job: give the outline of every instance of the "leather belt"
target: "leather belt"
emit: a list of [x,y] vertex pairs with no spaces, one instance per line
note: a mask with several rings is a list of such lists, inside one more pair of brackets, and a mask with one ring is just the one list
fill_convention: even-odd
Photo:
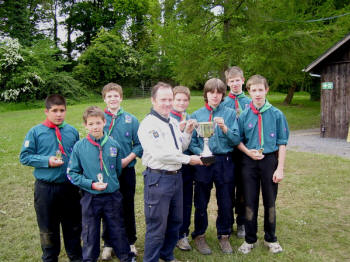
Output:
[[175,175],[180,173],[180,170],[171,171],[159,169],[154,169],[147,167],[147,170],[154,173],[163,174],[171,175]]

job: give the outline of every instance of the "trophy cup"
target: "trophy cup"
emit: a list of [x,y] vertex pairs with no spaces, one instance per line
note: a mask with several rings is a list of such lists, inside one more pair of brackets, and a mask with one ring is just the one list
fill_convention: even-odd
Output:
[[[103,183],[103,175],[104,174],[100,173],[98,175],[97,173],[97,178],[99,183]],[[99,185],[100,188],[104,188],[104,185]]]
[[210,150],[209,147],[208,142],[209,144],[209,139],[214,133],[214,123],[212,122],[198,122],[197,125],[196,129],[198,136],[203,137],[204,143],[203,152],[202,150],[201,156],[201,160],[206,166],[215,162],[215,157]]

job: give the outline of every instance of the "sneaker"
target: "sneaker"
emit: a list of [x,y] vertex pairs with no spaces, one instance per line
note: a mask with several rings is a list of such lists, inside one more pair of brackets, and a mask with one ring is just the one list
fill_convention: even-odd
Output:
[[134,253],[135,256],[137,256],[137,250],[135,245],[130,245],[130,250],[133,254]]
[[176,245],[179,249],[184,251],[188,251],[192,249],[189,243],[188,237],[185,235],[184,237],[179,240],[178,241]]
[[110,260],[112,259],[112,255],[113,249],[112,247],[104,247],[102,252],[101,259],[105,261]]
[[212,253],[211,249],[210,248],[206,242],[204,233],[203,235],[197,235],[199,236],[195,237],[194,242],[196,248],[200,253],[204,255],[208,255]]
[[245,241],[244,242],[238,249],[238,251],[244,254],[246,254],[250,253],[252,249],[256,247],[257,243],[249,244]]
[[245,226],[243,225],[237,225],[237,238],[243,239],[244,237],[245,239]]
[[233,251],[229,241],[229,235],[221,235],[219,239],[219,242],[222,252],[226,254],[231,254]]
[[269,251],[274,254],[282,252],[283,250],[279,243],[277,242],[270,242],[264,241],[264,247],[265,245],[268,249],[269,247]]

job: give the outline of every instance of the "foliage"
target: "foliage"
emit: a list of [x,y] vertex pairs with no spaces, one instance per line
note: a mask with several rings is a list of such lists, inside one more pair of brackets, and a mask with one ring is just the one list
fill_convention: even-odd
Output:
[[65,64],[58,56],[58,51],[54,46],[52,42],[48,40],[40,40],[36,42],[30,47],[24,47],[20,45],[16,39],[9,38],[5,38],[1,44],[0,53],[0,99],[7,102],[14,101],[27,101],[33,99],[42,99],[52,92],[61,93],[69,97],[75,97],[83,94],[79,83],[66,73],[62,72],[62,69]]
[[74,77],[84,84],[89,89],[100,90],[102,86],[110,82],[115,82],[122,84],[126,81],[132,82],[138,79],[139,75],[140,61],[140,54],[134,49],[123,42],[120,37],[113,32],[108,32],[102,29],[97,38],[93,41],[91,45],[78,59],[79,64],[73,69]]

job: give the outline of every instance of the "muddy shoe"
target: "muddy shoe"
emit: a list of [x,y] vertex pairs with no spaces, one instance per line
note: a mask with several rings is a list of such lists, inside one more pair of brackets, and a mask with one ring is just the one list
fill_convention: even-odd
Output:
[[244,225],[237,225],[237,237],[243,239],[241,238],[245,238],[245,229]]
[[246,242],[244,242],[238,249],[238,251],[244,254],[246,254],[250,253],[252,249],[256,247],[257,243],[250,244]]
[[279,243],[277,242],[270,242],[264,241],[264,245],[268,248],[269,248],[269,250],[270,252],[275,254],[278,253],[282,252],[283,250]]
[[219,239],[219,242],[222,252],[226,254],[231,254],[233,251],[229,241],[229,235],[221,235]]
[[185,236],[179,240],[178,241],[176,245],[179,249],[184,251],[188,251],[192,249],[189,243],[188,237],[186,236]]
[[197,236],[194,240],[194,243],[196,248],[200,253],[204,255],[208,255],[212,253],[211,249],[210,248],[206,242],[205,238],[205,234]]

